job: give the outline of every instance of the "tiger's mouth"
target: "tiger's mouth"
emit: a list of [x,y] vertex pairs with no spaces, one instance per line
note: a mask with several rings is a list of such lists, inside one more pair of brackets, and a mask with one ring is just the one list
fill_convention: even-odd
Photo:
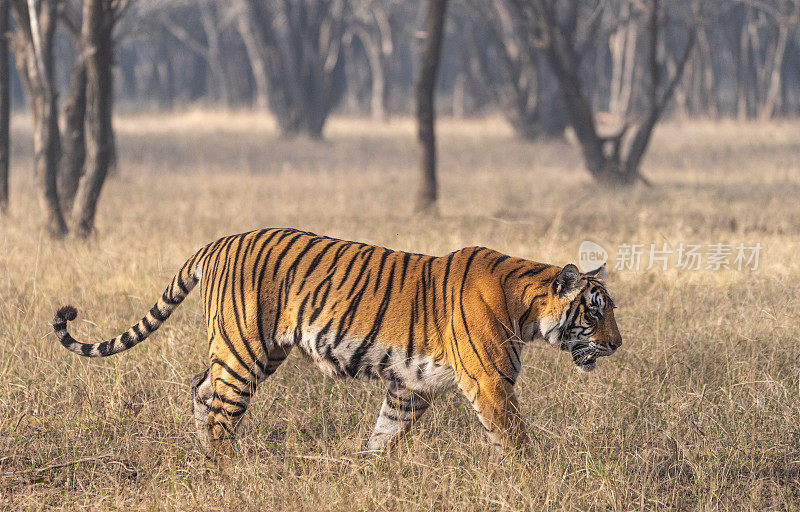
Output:
[[590,372],[597,368],[597,358],[607,356],[614,352],[610,349],[605,349],[593,343],[588,343],[581,341],[574,341],[572,342],[566,342],[567,348],[570,352],[575,366],[580,372]]

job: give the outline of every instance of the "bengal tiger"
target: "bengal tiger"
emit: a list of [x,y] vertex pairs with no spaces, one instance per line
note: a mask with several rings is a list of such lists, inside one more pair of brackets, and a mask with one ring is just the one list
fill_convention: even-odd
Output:
[[492,444],[503,450],[515,450],[529,442],[513,388],[521,369],[521,350],[526,343],[538,338],[571,353],[573,364],[583,371],[594,370],[597,357],[611,355],[622,343],[614,314],[614,304],[604,284],[605,267],[583,274],[572,264],[561,267],[515,258],[484,247],[467,247],[441,257],[399,251],[286,228],[255,231],[224,237],[199,249],[178,271],[158,301],[139,322],[114,339],[92,344],[78,342],[67,332],[67,322],[77,318],[73,305],[58,309],[52,327],[62,345],[76,354],[92,357],[110,356],[134,347],[159,328],[199,282],[209,343],[210,365],[191,379],[191,404],[201,446],[209,457],[234,454],[234,434],[258,384],[276,371],[295,345],[329,375],[388,381],[388,388],[366,450],[382,451],[406,433],[440,391],[457,387],[472,404]]

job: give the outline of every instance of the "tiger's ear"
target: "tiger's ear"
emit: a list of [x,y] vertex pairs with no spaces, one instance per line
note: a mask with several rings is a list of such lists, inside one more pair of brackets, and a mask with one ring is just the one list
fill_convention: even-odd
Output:
[[568,264],[556,275],[553,286],[554,286],[554,291],[558,296],[563,298],[576,290],[580,288],[581,276],[578,268],[573,264]]
[[604,262],[603,265],[591,271],[585,273],[586,276],[592,277],[601,281],[606,281],[608,277],[607,267]]

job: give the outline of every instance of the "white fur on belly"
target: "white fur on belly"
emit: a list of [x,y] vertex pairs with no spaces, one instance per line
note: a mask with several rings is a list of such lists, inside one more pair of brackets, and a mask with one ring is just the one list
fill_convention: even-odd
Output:
[[[382,378],[397,378],[405,388],[420,392],[438,391],[455,385],[455,376],[451,367],[437,364],[427,355],[416,354],[408,358],[405,347],[401,348],[382,343],[379,337],[368,349],[361,360],[359,367],[364,368],[371,366],[375,371],[379,370],[381,362],[386,354],[390,354],[381,373]],[[334,342],[335,332],[328,331],[322,338],[317,351],[317,337],[320,330],[306,327],[303,332],[298,346],[307,354],[324,373],[330,376],[342,376],[341,368],[327,358],[327,347]],[[363,341],[362,337],[346,336],[332,351],[332,355],[345,366]],[[282,344],[293,344],[292,330],[278,342]]]

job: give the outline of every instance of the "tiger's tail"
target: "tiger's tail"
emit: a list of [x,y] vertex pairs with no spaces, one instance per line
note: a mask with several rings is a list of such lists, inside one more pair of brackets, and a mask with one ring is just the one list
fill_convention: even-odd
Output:
[[55,334],[62,345],[69,350],[80,355],[90,357],[101,357],[110,356],[129,349],[141,342],[160,327],[187,296],[199,281],[198,268],[200,258],[208,248],[204,248],[187,261],[175,275],[157,302],[139,322],[123,333],[115,338],[97,343],[83,343],[75,340],[67,330],[67,322],[74,320],[77,315],[77,309],[71,305],[62,306],[56,313],[52,324]]

